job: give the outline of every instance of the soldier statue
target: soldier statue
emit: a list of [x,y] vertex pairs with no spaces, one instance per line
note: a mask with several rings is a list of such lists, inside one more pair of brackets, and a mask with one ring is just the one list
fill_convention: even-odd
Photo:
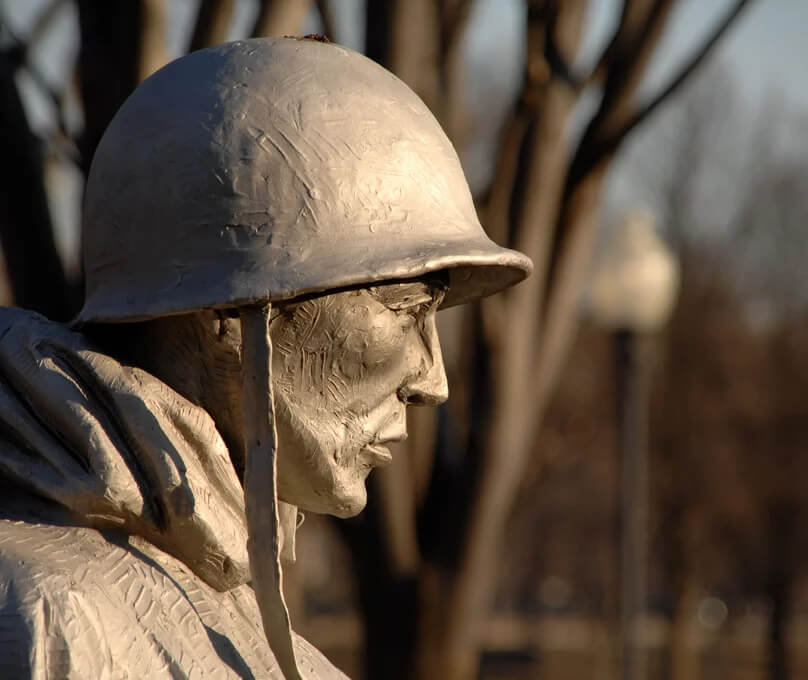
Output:
[[491,243],[481,228],[456,153],[424,103],[396,77],[355,51],[311,39],[281,38],[238,41],[193,53],[169,64],[140,84],[113,119],[97,150],[87,182],[82,233],[87,300],[69,328],[27,310],[0,310],[0,678],[343,678],[322,654],[291,630],[281,588],[281,560],[292,559],[299,510],[349,517],[366,504],[365,479],[371,469],[390,462],[389,443],[406,437],[405,406],[437,404],[448,396],[435,322],[436,310],[488,295],[520,281],[531,271],[529,258]]

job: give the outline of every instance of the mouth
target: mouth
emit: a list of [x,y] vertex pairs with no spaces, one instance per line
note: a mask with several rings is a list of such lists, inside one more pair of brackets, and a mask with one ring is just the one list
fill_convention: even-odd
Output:
[[373,466],[380,467],[389,465],[392,461],[392,456],[390,452],[386,447],[379,444],[373,444],[365,447],[364,450],[369,456],[370,461]]

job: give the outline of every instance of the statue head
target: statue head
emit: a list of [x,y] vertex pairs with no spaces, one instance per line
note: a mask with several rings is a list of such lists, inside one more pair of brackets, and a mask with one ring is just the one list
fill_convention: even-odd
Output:
[[[357,513],[365,504],[365,477],[372,468],[390,461],[386,444],[406,437],[405,406],[441,403],[448,394],[435,324],[436,310],[494,293],[523,279],[532,269],[528,257],[495,245],[481,229],[456,152],[432,115],[410,88],[380,66],[347,48],[315,41],[282,38],[240,41],[197,52],[170,63],[141,84],[110,123],[94,157],[86,189],[83,234],[87,297],[76,323],[113,325],[140,322],[141,360],[154,366],[157,375],[210,412],[228,445],[237,470],[250,469],[251,453],[260,439],[244,425],[251,392],[246,387],[252,361],[271,356],[265,389],[278,444],[267,482],[245,482],[250,536],[256,541],[259,522],[250,516],[251,494],[280,499],[311,510],[345,516]],[[243,328],[253,328],[257,307],[267,314],[266,346],[248,362]],[[263,579],[254,571],[266,562],[250,556],[254,583]],[[257,592],[265,624],[271,617]]]
[[[386,443],[404,437],[404,406],[408,403],[438,404],[447,394],[434,322],[435,310],[495,292],[524,278],[532,267],[525,256],[492,243],[480,227],[456,153],[433,116],[409,88],[379,65],[339,45],[288,38],[239,41],[194,53],[173,62],[147,79],[129,98],[110,124],[94,157],[86,191],[83,240],[87,295],[78,323],[121,323],[192,314],[201,325],[192,334],[220,340],[232,359],[204,360],[237,384],[238,335],[237,310],[264,301],[273,304],[273,330],[281,497],[305,508],[349,516],[364,505],[364,479],[369,469],[387,461]],[[239,467],[243,440],[236,387],[221,385],[198,396],[221,426]],[[226,382],[224,377],[193,376],[180,348],[167,354],[184,383]],[[165,345],[190,332],[184,322],[159,324]],[[228,327],[205,336],[205,323]],[[201,357],[216,350],[208,347],[189,353]]]
[[[278,450],[278,497],[305,510],[345,517],[358,513],[366,503],[365,481],[370,471],[392,461],[388,446],[407,437],[405,410],[408,405],[435,405],[447,399],[448,390],[436,327],[436,312],[446,292],[441,275],[428,275],[418,279],[367,286],[290,301],[273,309],[269,325],[272,347],[272,375]],[[239,315],[208,310],[192,314],[166,317],[141,324],[116,326],[129,345],[128,356],[212,414],[241,474],[246,450],[242,382],[242,333]]]

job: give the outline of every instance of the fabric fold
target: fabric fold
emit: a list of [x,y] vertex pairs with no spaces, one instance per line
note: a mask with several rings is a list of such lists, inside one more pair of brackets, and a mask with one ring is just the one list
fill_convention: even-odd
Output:
[[98,528],[115,528],[142,537],[186,564],[194,573],[217,590],[227,590],[250,580],[244,495],[226,447],[210,415],[143,370],[120,363],[96,350],[85,337],[24,309],[2,309],[0,317],[0,475],[16,485],[66,507],[78,524]]

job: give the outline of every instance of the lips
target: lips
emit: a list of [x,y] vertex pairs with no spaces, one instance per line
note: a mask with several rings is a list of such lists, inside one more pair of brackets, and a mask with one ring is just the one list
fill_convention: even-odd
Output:
[[370,460],[374,466],[378,466],[379,467],[389,465],[392,461],[392,456],[390,452],[386,447],[379,444],[373,444],[365,447],[364,451],[368,453]]

